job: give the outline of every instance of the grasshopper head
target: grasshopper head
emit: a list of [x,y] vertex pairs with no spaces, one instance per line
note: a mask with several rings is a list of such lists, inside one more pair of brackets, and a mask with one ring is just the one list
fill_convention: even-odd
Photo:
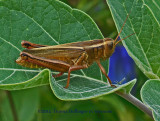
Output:
[[117,44],[123,40],[135,34],[135,33],[132,34],[124,38],[119,40],[120,41],[117,41],[118,37],[118,35],[115,40],[114,40],[110,38],[105,38],[104,41],[105,51],[104,56],[108,58],[112,55],[114,51]]
[[104,45],[105,51],[104,52],[104,56],[108,58],[112,55],[115,49],[114,42],[114,40],[110,38],[105,38],[104,41]]
[[109,58],[113,53],[117,44],[123,40],[135,34],[135,33],[132,34],[124,38],[119,40],[120,41],[117,41],[120,35],[127,20],[129,16],[129,14],[128,14],[122,26],[120,31],[117,36],[115,40],[109,38],[105,38],[104,41],[105,48],[105,52],[104,56],[108,57]]

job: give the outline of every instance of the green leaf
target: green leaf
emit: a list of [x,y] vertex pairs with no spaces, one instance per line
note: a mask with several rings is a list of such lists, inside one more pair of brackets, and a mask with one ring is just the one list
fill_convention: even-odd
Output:
[[[54,1],[40,0],[36,1],[28,0],[23,1],[17,0],[10,0],[6,1],[1,1],[0,4],[0,49],[2,52],[0,56],[0,88],[3,89],[13,90],[29,88],[37,86],[45,85],[50,83],[51,88],[57,97],[63,100],[79,100],[93,98],[101,95],[108,94],[112,93],[118,90],[129,93],[136,80],[134,80],[128,83],[123,85],[117,86],[117,88],[113,88],[109,86],[103,81],[107,81],[106,77],[102,74],[99,68],[96,63],[87,69],[71,72],[71,81],[70,85],[68,89],[63,89],[66,84],[67,77],[67,73],[60,77],[55,80],[52,76],[53,72],[46,69],[42,71],[38,69],[32,69],[26,68],[16,64],[15,61],[18,57],[20,53],[24,48],[21,47],[21,40],[27,40],[34,43],[45,45],[53,45],[72,42],[89,40],[96,39],[102,39],[103,37],[101,33],[96,25],[90,17],[83,12],[75,9],[70,8],[69,6],[59,1]],[[108,72],[108,61],[103,61],[102,64]]]
[[65,83],[66,85],[66,80],[58,80],[60,81],[51,80],[51,81],[50,85],[53,91],[57,98],[61,99],[62,100],[82,100],[94,98],[99,96],[109,94],[119,90],[120,91],[122,91],[124,93],[129,93],[132,88],[136,82],[136,80],[133,80],[125,84],[117,86],[116,88],[109,86],[106,83],[93,78],[90,78],[85,76],[81,76],[81,79],[78,75],[74,75],[72,79],[71,80],[70,85],[68,89],[64,89]]
[[39,86],[45,85],[49,83],[50,78],[49,74],[50,76],[50,70],[46,69],[44,69],[44,70],[39,73],[39,74],[35,76],[31,79],[28,80],[24,82],[11,84],[12,83],[4,84],[0,84],[0,89],[11,90],[16,90],[30,88],[34,87]]
[[152,109],[154,119],[157,121],[159,121],[160,117],[160,80],[152,79],[154,80],[148,80],[143,86],[141,90],[141,95],[142,101]]
[[[36,86],[46,84],[49,82],[49,74],[47,78],[48,71],[40,72],[42,70],[25,68],[15,63],[15,61],[18,57],[21,51],[25,49],[21,47],[21,40],[27,40],[31,42],[41,44],[52,45],[72,42],[103,38],[103,37],[96,25],[91,18],[84,13],[76,9],[72,9],[67,5],[59,1],[51,1],[51,2],[44,0],[36,1],[28,0],[24,1],[14,0],[9,0],[7,1],[0,1],[0,48],[1,52],[0,57],[0,89],[22,89]],[[84,71],[77,71],[80,75],[84,74],[90,76],[98,75],[94,76],[101,79],[101,73],[96,64],[89,69]],[[106,70],[108,67],[108,62],[105,61],[104,63]],[[90,69],[98,70],[90,73]],[[36,82],[38,78],[39,83]],[[26,84],[30,84],[27,87]],[[33,78],[36,74],[37,76]],[[46,77],[42,76],[46,75]],[[42,72],[39,74],[37,73]]]
[[132,36],[123,41],[123,43],[129,54],[134,60],[138,66],[144,73],[146,76],[152,79],[159,79],[160,77],[160,53],[159,55],[160,49],[160,40],[159,42],[160,34],[160,18],[158,12],[156,12],[160,10],[160,3],[159,1],[145,0],[141,0],[137,1],[133,0],[107,0],[109,6],[113,16],[117,28],[119,32],[121,28],[128,14],[129,14],[129,16],[121,34],[120,37],[123,38],[133,33],[135,33],[136,34]]
[[[16,111],[19,121],[31,121],[36,113],[37,113],[38,110],[37,110],[39,99],[39,90],[38,92],[37,88],[33,88],[33,89],[22,90],[18,91],[14,91],[10,92],[13,99],[13,101]],[[3,121],[13,121],[13,115],[11,111],[11,107],[8,99],[7,96],[5,99],[1,100],[1,107],[2,109],[0,114]]]

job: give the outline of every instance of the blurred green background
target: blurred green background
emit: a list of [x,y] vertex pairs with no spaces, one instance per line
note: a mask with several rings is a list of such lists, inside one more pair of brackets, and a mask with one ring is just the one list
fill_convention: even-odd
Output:
[[[16,110],[21,120],[26,121],[63,121],[61,120],[67,121],[97,121],[101,120],[101,121],[105,120],[112,121],[152,121],[152,119],[148,116],[138,109],[133,105],[115,94],[111,94],[109,95],[103,96],[89,100],[81,101],[62,101],[56,98],[53,94],[49,86],[44,86],[40,87],[17,91],[13,91],[11,92],[14,102],[16,106]],[[94,20],[105,37],[115,38],[117,34],[117,31],[109,9],[105,0],[60,0],[73,8],[79,9],[90,15],[93,20]],[[6,91],[0,89],[0,120],[3,121],[13,120],[11,109]],[[130,66],[133,70],[133,74],[131,73],[126,76],[135,75],[137,82],[132,91],[133,95],[140,99],[140,89],[141,87],[147,79],[147,78],[137,67],[133,62]],[[90,112],[84,113],[49,113],[49,111],[53,111],[55,110],[60,111],[69,110],[76,111],[74,110],[83,111],[108,111],[108,113],[97,112],[88,113]],[[112,57],[115,62],[123,63],[122,58],[121,60],[117,58]],[[122,73],[126,71],[121,68],[118,69],[122,71]],[[122,48],[122,43],[118,45]]]

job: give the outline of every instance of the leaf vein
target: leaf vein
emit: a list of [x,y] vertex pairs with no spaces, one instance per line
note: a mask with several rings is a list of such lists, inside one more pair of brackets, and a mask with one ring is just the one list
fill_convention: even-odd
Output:
[[14,70],[11,74],[4,79],[2,80],[0,80],[0,84],[1,83],[10,78],[11,76],[12,78],[12,75],[17,71]]
[[52,40],[57,44],[59,44],[59,42],[57,42],[44,28],[42,27],[44,26],[42,26],[35,20],[31,17],[25,13],[21,11],[20,12],[30,19],[40,27]]
[[20,52],[21,52],[21,50],[11,43],[4,39],[5,38],[0,37],[0,39],[7,43],[16,49]]

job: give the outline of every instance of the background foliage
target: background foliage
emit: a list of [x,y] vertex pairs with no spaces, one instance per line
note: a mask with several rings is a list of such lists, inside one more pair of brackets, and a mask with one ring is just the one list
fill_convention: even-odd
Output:
[[[140,121],[143,120],[152,120],[138,109],[133,106],[128,102],[113,94],[109,96],[103,96],[89,100],[85,101],[71,102],[65,102],[58,99],[52,94],[52,92],[48,86],[43,86],[43,87],[18,91],[13,91],[12,94],[14,98],[14,102],[16,102],[16,108],[20,119],[25,120],[55,120],[65,120],[70,119],[70,115],[73,117],[72,120],[100,120],[98,119],[104,120],[106,119],[115,121],[120,120],[125,121],[126,119],[131,121],[134,120]],[[109,9],[105,1],[94,0],[96,1],[80,0],[82,1],[62,1],[65,2],[74,8],[77,8],[84,11],[90,15],[97,24],[105,37],[110,37],[114,38],[117,34]],[[121,53],[116,54],[112,57],[115,61],[114,65],[121,65],[118,63],[124,63],[124,60],[127,60],[130,64],[128,65],[129,69],[133,69],[134,70],[127,75],[133,75],[133,79],[136,76],[138,80],[136,85],[132,93],[138,97],[139,97],[140,88],[147,79],[142,73],[136,66],[127,54],[125,59],[119,59],[118,57],[116,61],[115,56]],[[53,114],[47,113],[41,113],[40,114],[41,110],[50,110],[69,110],[69,109],[73,110],[77,109],[78,110],[106,110],[112,112],[105,114],[106,113],[75,114],[69,113],[71,114],[57,113]],[[0,100],[2,103],[1,108],[1,116],[0,116],[2,120],[12,120],[12,116],[10,111],[7,110],[10,109],[7,98],[4,91],[1,91],[1,96]],[[34,32],[38,32],[37,37],[28,38],[28,40],[33,40],[37,42],[39,35],[44,37],[46,40],[46,36],[39,31],[35,31],[35,26],[31,24],[31,28]],[[18,35],[23,35],[27,39],[32,33],[32,32],[25,35],[22,33],[18,33],[15,31],[10,39],[17,39]],[[61,39],[69,42],[75,40],[75,38],[73,38],[68,35],[68,39],[62,34]],[[35,84],[39,85],[43,85],[49,82],[44,82],[36,83],[39,82],[38,77],[36,82],[35,80]],[[25,78],[29,79],[32,74],[27,74],[25,73],[26,77],[15,77],[18,78]],[[3,11],[1,13],[12,15],[13,14],[9,13],[3,7]],[[124,78],[126,76],[128,71],[122,68],[118,70],[123,70],[124,74]],[[115,77],[117,77],[117,81],[120,81],[118,76],[119,72],[115,72]],[[34,113],[27,113],[29,116],[26,118],[26,112],[24,111],[30,112],[31,108]],[[20,24],[16,23],[14,25],[19,25],[20,29],[22,24],[26,22],[21,19],[23,22]],[[57,34],[61,30],[58,30],[53,32],[56,36]],[[102,35],[97,36],[90,34],[96,38],[101,38]],[[84,39],[93,39],[91,38],[77,38],[77,40]],[[48,15],[49,20],[53,20],[57,18],[52,18]],[[56,27],[57,24],[53,22],[52,27]],[[75,31],[72,26],[69,32]],[[121,54],[126,53],[127,52],[122,49]],[[15,22],[19,19],[15,16],[13,22],[15,18]],[[8,60],[5,65],[10,66]],[[42,13],[38,10],[42,10],[39,8],[37,8],[37,12]],[[20,36],[19,40],[25,39],[21,36]],[[0,75],[6,77],[4,72]],[[14,8],[18,8],[14,2]],[[12,8],[13,6],[6,5],[7,7]],[[29,11],[32,7],[27,9],[25,9]],[[53,30],[46,30],[51,32],[51,34]],[[19,43],[15,44],[20,47]],[[48,26],[44,22],[44,26]],[[5,32],[5,28],[2,30],[0,30]],[[22,102],[21,106],[18,102]],[[57,35],[56,40],[59,40]],[[14,38],[14,34],[17,38]],[[29,22],[25,25],[30,24]],[[43,44],[43,41],[40,43]],[[64,20],[64,24],[66,24]],[[63,10],[62,13],[63,16]],[[65,18],[65,16],[62,17]],[[3,33],[0,34],[3,35]],[[50,42],[50,40],[47,41]],[[5,18],[8,19],[10,18]],[[52,44],[54,43],[49,43]],[[3,47],[5,46],[0,46]],[[13,65],[16,66],[18,65]],[[14,77],[13,80],[14,82]],[[28,85],[31,86],[33,85]],[[30,100],[35,100],[33,101]]]

